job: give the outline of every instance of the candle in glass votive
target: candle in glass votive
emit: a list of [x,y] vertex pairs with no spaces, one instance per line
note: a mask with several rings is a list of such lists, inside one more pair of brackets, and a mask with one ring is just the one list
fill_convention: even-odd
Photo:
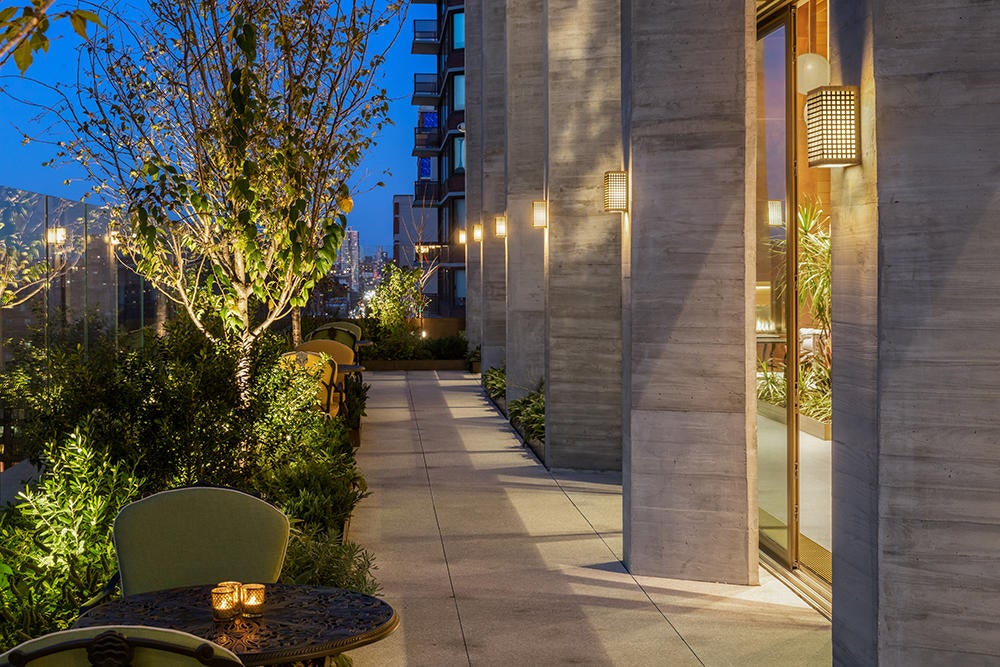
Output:
[[265,598],[265,586],[262,584],[245,584],[242,588],[242,606],[244,615],[250,617],[257,617],[262,616]]
[[229,586],[221,586],[212,589],[211,593],[213,613],[214,620],[228,620],[238,615],[240,611],[240,592]]

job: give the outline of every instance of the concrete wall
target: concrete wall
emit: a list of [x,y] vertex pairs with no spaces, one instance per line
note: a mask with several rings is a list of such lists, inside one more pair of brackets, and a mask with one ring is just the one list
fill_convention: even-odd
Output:
[[[917,0],[868,0],[860,9],[831,4],[843,82],[861,83],[867,142],[864,166],[845,169],[834,183],[834,196],[846,221],[834,219],[834,576],[834,660],[836,664],[991,664],[1000,660],[1000,603],[995,583],[1000,563],[1000,505],[997,488],[1000,477],[1000,424],[996,418],[1000,383],[1000,242],[996,227],[1000,196],[996,157],[1000,152],[1000,18],[994,3]],[[877,259],[877,287],[853,275],[874,269]],[[871,184],[877,184],[873,215]],[[874,147],[879,160],[868,160]]]
[[878,238],[875,139],[875,95],[870,43],[866,49],[872,19],[870,2],[863,2],[831,7],[831,62],[834,67],[833,82],[861,86],[863,167],[833,170],[831,207],[833,272],[832,315],[833,369],[833,532],[835,543],[833,554],[833,584],[836,601],[833,611],[836,663],[843,665],[875,664],[878,620],[878,522],[878,421]]
[[631,3],[627,24],[632,32],[624,56],[630,77],[627,128],[633,201],[626,245],[630,247],[626,277],[630,423],[624,461],[624,547],[626,564],[633,573],[745,584],[757,583],[758,569],[753,347],[755,147],[755,20],[752,4],[743,0],[713,1],[709,21],[702,3]]
[[506,260],[504,239],[495,237],[495,216],[505,214],[506,200],[505,165],[505,148],[506,0],[482,0],[482,64],[483,80],[481,121],[482,125],[482,185],[481,218],[483,226],[483,241],[481,245],[482,364],[484,368],[499,366],[505,361],[506,333]]
[[481,214],[483,198],[483,62],[483,0],[465,0],[466,44],[465,50],[466,102],[465,118],[466,126],[466,168],[465,183],[467,244],[466,249],[466,333],[471,349],[482,344],[482,290],[481,249],[479,244],[473,241],[473,226],[482,222]]
[[543,0],[507,0],[506,109],[506,203],[508,234],[507,241],[507,326],[506,330],[507,382],[507,403],[515,400],[536,389],[545,372],[544,229],[533,228],[532,201],[544,199],[545,130],[544,40]]
[[620,86],[620,5],[618,0],[547,0],[547,168],[549,212],[546,289],[547,294],[546,463],[548,467],[617,470],[621,464],[621,215],[602,212],[602,173],[622,166]]

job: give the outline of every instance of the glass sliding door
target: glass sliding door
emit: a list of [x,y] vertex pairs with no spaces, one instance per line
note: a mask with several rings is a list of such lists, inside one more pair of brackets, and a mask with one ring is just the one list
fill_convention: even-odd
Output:
[[830,171],[807,166],[803,110],[808,91],[800,88],[796,75],[797,55],[808,53],[828,57],[827,30],[827,0],[800,0],[775,11],[758,24],[757,78],[756,322],[758,478],[760,546],[791,568],[805,567],[829,584],[831,580],[832,489],[831,386],[832,347]]
[[[831,372],[832,362],[831,319],[832,307],[830,169],[808,167],[803,110],[809,83],[797,82],[795,95],[796,205],[797,282],[798,376],[798,404],[796,452],[800,477],[799,507],[798,562],[829,583],[832,577],[832,442],[831,433],[832,401]],[[799,0],[794,17],[796,58],[806,54],[815,54],[828,59],[827,0]]]
[[795,309],[787,285],[790,263],[794,261],[793,226],[787,213],[793,206],[788,137],[790,75],[788,54],[791,29],[785,15],[761,28],[758,34],[757,131],[756,277],[755,290],[757,390],[758,490],[760,537],[763,545],[791,568],[795,564],[794,461],[788,424],[794,420],[794,412],[788,400],[795,373],[789,373],[789,360],[795,358],[795,339],[787,334],[795,329]]

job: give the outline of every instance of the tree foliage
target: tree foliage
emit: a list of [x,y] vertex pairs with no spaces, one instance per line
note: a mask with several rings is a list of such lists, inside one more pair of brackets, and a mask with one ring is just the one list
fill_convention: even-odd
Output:
[[394,264],[386,264],[373,296],[367,306],[368,316],[375,318],[382,329],[387,332],[399,332],[406,328],[406,318],[417,316],[424,308],[424,297],[421,286],[422,271],[418,268],[402,268]]
[[52,20],[69,18],[74,31],[87,40],[87,22],[104,27],[97,14],[80,8],[50,14],[56,0],[31,0],[31,4],[20,7],[13,5],[0,8],[0,68],[12,57],[22,75],[31,66],[36,51],[48,52],[50,41],[46,34]]
[[371,46],[374,33],[401,15],[399,4],[377,9],[374,0],[349,2],[324,0],[233,0],[224,3],[195,0],[151,1],[147,18],[131,33],[123,21],[88,44],[90,77],[67,100],[62,116],[77,137],[64,145],[62,155],[84,163],[102,196],[114,205],[121,249],[155,287],[179,304],[210,339],[235,344],[244,354],[238,373],[247,388],[247,354],[254,341],[276,320],[307,301],[310,289],[331,269],[346,229],[354,172],[387,120],[388,100],[376,77],[385,53]]

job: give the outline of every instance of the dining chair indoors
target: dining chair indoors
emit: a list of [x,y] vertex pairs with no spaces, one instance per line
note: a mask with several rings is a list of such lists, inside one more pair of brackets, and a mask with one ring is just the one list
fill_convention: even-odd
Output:
[[242,662],[234,653],[212,642],[188,633],[170,629],[142,626],[97,626],[60,631],[26,641],[0,656],[0,667],[194,667],[200,665],[215,667],[242,666]]
[[113,533],[123,596],[171,588],[215,583],[228,580],[262,583],[276,582],[283,563],[289,535],[289,521],[281,511],[266,502],[237,490],[207,487],[190,487],[160,492],[125,506],[115,518]]

